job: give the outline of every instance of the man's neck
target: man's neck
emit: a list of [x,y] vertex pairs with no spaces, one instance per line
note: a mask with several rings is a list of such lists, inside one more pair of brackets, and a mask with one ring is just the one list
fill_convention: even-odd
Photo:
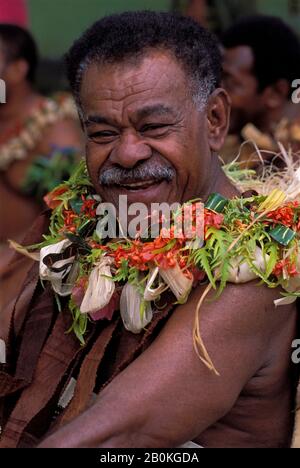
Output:
[[209,196],[213,193],[217,192],[227,198],[232,198],[240,193],[236,189],[226,176],[221,166],[218,156],[215,154],[212,158],[211,170],[210,183],[201,198],[206,201]]
[[0,107],[0,125],[6,127],[12,125],[16,122],[23,118],[28,112],[30,112],[37,98],[37,95],[29,84],[26,83],[19,86],[10,92],[6,104],[2,104]]

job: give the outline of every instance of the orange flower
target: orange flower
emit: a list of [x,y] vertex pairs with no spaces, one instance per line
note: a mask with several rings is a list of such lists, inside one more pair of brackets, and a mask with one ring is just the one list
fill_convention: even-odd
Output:
[[58,207],[62,202],[62,201],[58,199],[58,197],[65,193],[68,189],[68,187],[66,186],[60,186],[44,196],[44,200],[46,204],[50,209],[54,209]]

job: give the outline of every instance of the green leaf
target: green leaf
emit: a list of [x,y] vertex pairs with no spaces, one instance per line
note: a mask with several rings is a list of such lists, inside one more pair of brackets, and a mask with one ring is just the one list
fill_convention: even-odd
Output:
[[279,225],[270,231],[270,236],[280,244],[284,246],[288,246],[292,240],[294,240],[296,236],[296,232],[292,230],[286,226],[283,225]]
[[196,251],[193,255],[193,259],[196,266],[200,269],[204,270],[210,282],[214,288],[215,290],[216,288],[216,284],[214,276],[210,266],[211,260],[211,258],[205,248],[201,248]]
[[227,204],[228,204],[229,200],[217,193],[212,193],[209,197],[206,204],[205,203],[205,208],[209,209],[218,213],[222,213]]

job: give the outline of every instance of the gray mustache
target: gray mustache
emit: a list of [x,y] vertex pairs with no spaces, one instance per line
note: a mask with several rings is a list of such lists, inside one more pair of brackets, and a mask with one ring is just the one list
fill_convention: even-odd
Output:
[[126,185],[126,184],[142,182],[149,180],[155,180],[158,182],[165,180],[170,183],[174,178],[176,174],[175,169],[170,167],[156,166],[139,166],[131,169],[126,169],[118,167],[109,168],[102,171],[99,176],[99,181],[100,185],[108,186],[113,185]]

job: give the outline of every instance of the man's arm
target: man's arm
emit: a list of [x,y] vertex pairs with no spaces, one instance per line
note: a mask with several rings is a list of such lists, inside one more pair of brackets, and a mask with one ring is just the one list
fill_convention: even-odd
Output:
[[188,303],[177,308],[154,343],[104,390],[91,408],[42,443],[43,447],[175,447],[195,438],[207,428],[228,413],[235,403],[242,389],[249,380],[267,361],[270,337],[274,335],[286,318],[287,309],[283,307],[274,312],[273,300],[280,293],[252,284],[236,286],[229,285],[219,300],[205,303],[201,312],[201,327],[203,340],[213,361],[221,376],[217,377],[205,367],[196,355],[193,346],[192,332],[196,307],[201,293],[200,289],[194,291]]

